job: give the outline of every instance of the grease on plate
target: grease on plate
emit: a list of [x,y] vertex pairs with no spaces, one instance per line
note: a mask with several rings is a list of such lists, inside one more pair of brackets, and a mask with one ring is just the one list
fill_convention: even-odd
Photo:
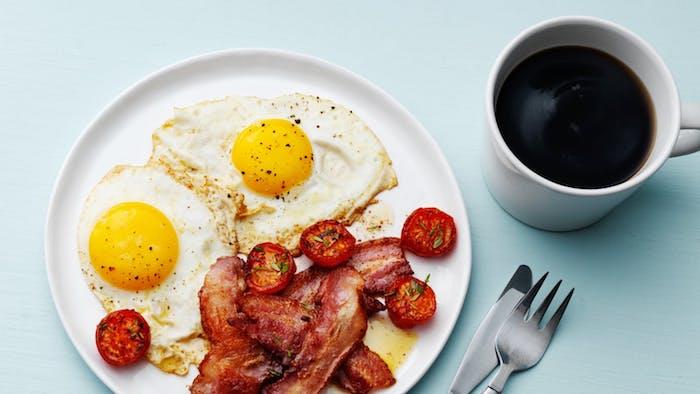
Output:
[[367,332],[364,338],[364,342],[368,347],[379,355],[387,364],[393,374],[401,365],[405,360],[418,338],[416,334],[409,330],[404,330],[394,326],[388,318],[384,316],[375,316],[369,319]]

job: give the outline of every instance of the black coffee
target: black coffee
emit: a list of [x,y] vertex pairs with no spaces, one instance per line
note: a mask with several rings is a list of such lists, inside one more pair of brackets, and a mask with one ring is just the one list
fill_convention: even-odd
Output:
[[545,50],[532,55],[517,66],[504,81],[496,100],[496,119],[501,133],[512,152],[528,167],[540,175],[554,182],[571,187],[591,189],[611,186],[624,182],[635,174],[646,160],[654,139],[652,105],[646,90],[633,71],[617,59],[601,51],[579,46],[564,46]]

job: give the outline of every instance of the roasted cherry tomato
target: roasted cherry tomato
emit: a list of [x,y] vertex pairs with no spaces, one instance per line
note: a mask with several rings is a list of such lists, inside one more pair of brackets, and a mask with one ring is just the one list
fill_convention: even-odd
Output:
[[401,241],[402,247],[413,252],[418,255],[427,257],[443,255],[453,249],[456,241],[456,227],[452,217],[436,208],[418,208],[407,218],[403,226],[401,236]]
[[246,277],[246,281],[249,288],[255,292],[261,294],[274,294],[284,289],[290,282],[296,271],[296,266],[293,258],[289,251],[281,245],[273,243],[261,243],[252,248],[248,256],[247,263],[248,273]]
[[150,328],[148,324],[141,314],[133,310],[127,309],[111,312],[101,320],[96,329],[95,339],[98,351],[104,360],[108,363],[115,366],[123,366],[131,364],[141,359],[149,348],[151,339],[150,334]]
[[352,256],[356,241],[352,234],[348,231],[344,225],[334,220],[325,220],[316,223],[304,230],[300,239],[300,247],[303,253],[317,265],[323,267],[334,267],[346,261]]
[[432,318],[436,310],[436,299],[433,291],[428,284],[429,275],[425,282],[410,276],[405,276],[398,279],[394,284],[390,293],[385,296],[385,300],[389,316],[394,324],[400,328],[410,328],[428,321]]

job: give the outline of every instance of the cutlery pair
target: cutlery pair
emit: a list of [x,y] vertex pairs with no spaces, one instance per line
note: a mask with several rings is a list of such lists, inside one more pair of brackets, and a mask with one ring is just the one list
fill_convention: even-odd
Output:
[[548,274],[543,275],[534,286],[530,287],[532,280],[531,270],[526,266],[520,265],[496,303],[487,314],[474,336],[466,352],[450,390],[454,394],[468,394],[495,368],[500,364],[499,370],[482,394],[500,394],[508,377],[514,372],[527,369],[537,364],[544,354],[575,290],[571,290],[547,324],[540,329],[541,321],[561,285],[561,280],[557,283],[534,313],[528,319],[528,313],[533,300],[542,286]]

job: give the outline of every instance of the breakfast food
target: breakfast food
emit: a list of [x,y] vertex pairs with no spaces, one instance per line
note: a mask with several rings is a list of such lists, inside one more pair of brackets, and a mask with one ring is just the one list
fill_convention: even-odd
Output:
[[392,237],[387,237],[366,241],[361,243],[356,246],[355,253],[347,264],[357,270],[365,279],[365,292],[372,295],[383,295],[389,292],[394,282],[404,276],[411,276],[413,272],[401,246],[401,239]]
[[[319,97],[297,94],[272,98],[232,97],[181,108],[153,134],[153,154],[145,166],[117,166],[104,176],[87,198],[78,225],[78,247],[81,269],[88,284],[109,314],[97,325],[96,344],[105,361],[114,366],[127,365],[145,357],[164,372],[186,375],[190,365],[197,365],[199,374],[188,388],[193,393],[318,393],[332,382],[353,394],[389,387],[396,382],[393,374],[416,339],[413,332],[400,330],[430,321],[437,307],[435,295],[426,281],[417,280],[403,249],[425,256],[443,255],[454,247],[457,232],[451,216],[434,208],[419,208],[407,219],[400,237],[375,238],[374,230],[360,233],[364,241],[359,243],[347,227],[374,199],[377,194],[398,185],[388,154],[367,125],[348,108]],[[396,356],[390,346],[369,347],[367,329],[380,320],[408,339]],[[298,274],[294,257],[303,253],[314,265]],[[391,218],[378,223],[389,227]],[[382,314],[386,309],[393,324]]]
[[[374,389],[388,387],[395,382],[392,372],[385,360],[363,343],[368,324],[368,316],[383,310],[385,305],[376,297],[384,297],[391,321],[399,328],[410,328],[429,321],[435,313],[437,304],[434,292],[428,284],[429,277],[422,281],[410,276],[413,272],[401,249],[399,238],[382,238],[361,243],[353,249],[353,255],[345,262],[330,268],[314,266],[291,277],[282,289],[275,289],[275,294],[262,294],[253,287],[245,288],[246,281],[232,279],[251,276],[258,267],[265,267],[278,278],[283,266],[293,260],[280,245],[269,243],[257,245],[248,256],[248,264],[235,257],[221,259],[209,275],[213,275],[223,269],[222,261],[233,260],[239,262],[231,269],[219,272],[232,276],[230,280],[237,288],[226,288],[228,313],[221,308],[217,310],[219,324],[225,320],[231,336],[240,337],[244,334],[255,349],[262,349],[259,359],[276,363],[268,375],[247,383],[253,386],[239,386],[238,390],[261,390],[265,393],[284,393],[291,392],[318,393],[332,380],[351,393],[366,393]],[[243,361],[232,362],[231,357],[221,357],[215,339],[211,339],[214,347],[200,367],[200,374],[192,388],[194,393],[207,392],[201,382],[206,381],[209,392],[217,392],[228,376],[236,377],[238,384],[244,384],[238,377],[247,366]],[[322,221],[304,230],[301,237],[326,231],[341,232],[348,230],[336,222]],[[206,332],[208,325],[211,302],[202,298],[201,309]],[[333,237],[324,245],[323,238],[317,242],[329,249],[340,237]],[[206,296],[210,291],[208,278],[201,294]],[[245,267],[248,272],[243,273],[239,267]],[[220,373],[227,368],[230,372]]]
[[355,270],[345,267],[332,270],[322,285],[320,292],[320,306],[306,333],[299,352],[290,363],[291,368],[286,371],[280,380],[265,388],[265,393],[318,393],[324,388],[335,372],[355,346],[364,336],[367,326],[367,320],[360,299],[359,294],[363,286],[363,279]]
[[206,353],[207,345],[202,332],[197,295],[209,266],[220,256],[235,253],[235,247],[220,240],[215,216],[194,193],[156,167],[117,166],[104,176],[88,196],[79,220],[78,233],[78,250],[81,270],[89,286],[107,312],[123,309],[133,309],[142,315],[150,327],[151,343],[147,353],[148,360],[164,371],[186,375],[190,364],[198,364]]
[[299,243],[302,253],[311,259],[316,265],[327,268],[336,266],[346,261],[352,256],[356,241],[350,232],[341,224],[334,220],[325,220],[316,223],[305,229],[302,233]]
[[[246,326],[248,334],[274,355],[280,358],[283,366],[288,366],[299,352],[313,320],[318,314],[319,307],[318,302],[328,289],[327,283],[330,271],[312,267],[294,276],[291,284],[278,296],[263,296],[249,295],[241,301],[242,310],[248,319]],[[352,393],[364,393],[376,388],[389,387],[394,381],[393,376],[385,361],[359,341],[348,355],[335,375],[333,380]],[[360,291],[360,303],[367,317],[380,309],[376,305],[384,305],[379,301]],[[370,299],[375,301],[369,304]],[[371,305],[373,309],[367,307]]]
[[296,265],[292,256],[283,246],[268,242],[254,246],[248,256],[246,281],[249,288],[254,292],[261,294],[272,294],[280,292],[288,285],[296,271]]
[[108,363],[114,366],[123,366],[131,364],[139,360],[144,356],[150,345],[150,329],[147,322],[138,312],[128,309],[113,311],[103,318],[97,326],[95,337],[97,349],[102,358]]
[[436,310],[436,299],[433,291],[428,284],[429,277],[424,281],[412,277],[406,276],[396,281],[393,286],[392,290],[385,298],[387,305],[388,314],[393,323],[398,327],[406,329],[426,322],[432,318]]
[[453,218],[449,215],[436,208],[418,208],[407,218],[404,224],[401,235],[401,246],[413,252],[418,255],[427,257],[444,255],[453,249],[456,241],[456,227]]
[[245,290],[244,267],[245,263],[237,257],[224,257],[218,259],[207,274],[199,295],[199,304],[204,330],[211,343],[211,349],[199,366],[199,374],[192,383],[190,389],[193,394],[230,393],[259,393],[263,383],[281,374],[280,365],[255,341],[246,334],[238,318],[239,312],[237,304]]
[[387,152],[369,127],[352,111],[332,101],[315,96],[292,94],[269,99],[253,97],[230,97],[176,109],[173,117],[154,132],[151,162],[163,167],[179,181],[188,185],[210,205],[218,200],[210,196],[213,191],[222,190],[233,195],[239,193],[244,197],[235,226],[240,249],[247,253],[254,245],[264,242],[278,243],[297,253],[299,237],[302,230],[317,221],[328,218],[349,222],[381,192],[395,186],[397,181]]
[[294,356],[299,352],[308,324],[315,314],[314,309],[291,298],[275,295],[248,294],[239,302],[241,310],[248,320],[245,324],[245,329],[247,334],[275,356],[279,358],[282,365],[288,366]]
[[374,352],[361,342],[356,347],[336,374],[336,382],[343,388],[353,394],[358,393],[367,393],[375,389],[384,388],[392,386],[396,381],[391,371],[386,363]]

